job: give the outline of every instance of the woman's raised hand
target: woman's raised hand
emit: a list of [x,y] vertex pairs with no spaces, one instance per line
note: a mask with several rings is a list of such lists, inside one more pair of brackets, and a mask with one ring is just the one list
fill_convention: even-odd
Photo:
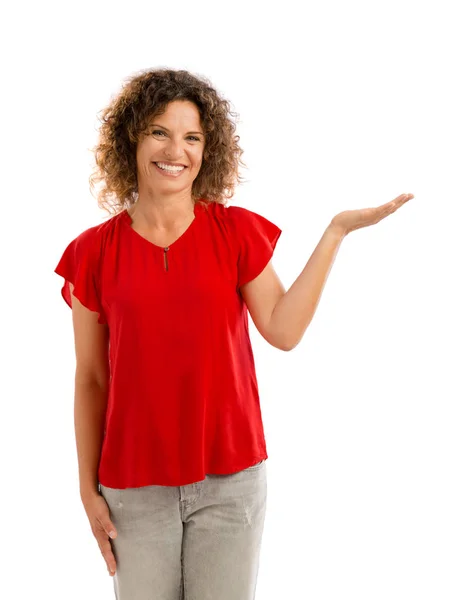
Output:
[[378,222],[394,212],[405,203],[415,196],[412,194],[402,194],[392,201],[377,207],[345,211],[338,214],[331,221],[331,227],[341,232],[343,236],[356,229],[372,225]]

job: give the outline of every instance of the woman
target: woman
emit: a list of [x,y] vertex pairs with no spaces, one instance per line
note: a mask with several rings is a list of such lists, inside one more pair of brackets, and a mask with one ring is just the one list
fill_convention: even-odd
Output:
[[228,104],[206,80],[182,70],[154,69],[130,78],[103,113],[92,184],[103,182],[97,202],[111,213],[107,220],[82,232],[67,246],[54,272],[64,277],[62,296],[72,309],[76,352],[75,421],[81,496],[91,527],[114,581],[115,598],[123,600],[190,598],[224,600],[254,599],[266,505],[266,449],[252,349],[248,329],[248,311],[262,336],[274,347],[288,351],[298,344],[311,320],[339,245],[348,232],[376,223],[414,196],[407,193],[378,208],[348,211],[335,215],[302,273],[286,293],[270,261],[282,230],[263,216],[238,206],[225,206],[239,180],[238,169],[242,152]]

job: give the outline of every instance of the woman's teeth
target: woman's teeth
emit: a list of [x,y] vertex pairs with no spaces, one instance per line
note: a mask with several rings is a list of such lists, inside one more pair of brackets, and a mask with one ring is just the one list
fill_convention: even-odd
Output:
[[171,172],[178,172],[184,169],[186,167],[175,167],[164,165],[160,163],[155,163],[159,169]]

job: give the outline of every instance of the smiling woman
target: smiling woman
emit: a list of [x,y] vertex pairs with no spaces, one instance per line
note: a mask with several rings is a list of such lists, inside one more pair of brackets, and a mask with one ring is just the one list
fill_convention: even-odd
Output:
[[[136,153],[139,207],[136,212],[148,226],[152,221],[156,226],[165,224],[161,215],[155,214],[158,207],[166,207],[169,203],[179,205],[187,199],[190,200],[192,195],[192,186],[202,166],[205,139],[202,130],[201,117],[197,105],[187,100],[174,100],[167,105],[163,114],[158,116],[158,126],[150,122],[147,131],[139,138]],[[194,137],[190,134],[194,129],[200,134]]]
[[[185,209],[190,203],[188,196],[193,202],[206,198],[223,204],[234,195],[234,190],[243,180],[239,172],[239,166],[247,167],[241,158],[243,151],[239,144],[240,137],[236,134],[235,113],[231,109],[230,102],[220,96],[207,78],[195,76],[185,70],[156,69],[144,71],[125,80],[121,93],[100,113],[99,141],[93,149],[96,166],[90,178],[91,191],[96,195],[99,206],[113,215],[135,204],[140,196],[151,190],[150,180],[171,188],[158,187],[166,202],[170,196],[175,201],[174,191],[178,193],[178,199],[183,198]],[[167,175],[156,167],[155,163],[182,164],[187,168],[179,174]],[[178,212],[163,222],[159,214],[159,225],[171,226]]]
[[[246,284],[246,297],[255,299],[248,287],[269,262],[282,230],[272,222],[246,208],[225,205],[240,178],[238,173],[241,151],[227,101],[221,98],[209,82],[187,72],[168,70],[149,71],[132,78],[104,112],[96,154],[97,169],[90,182],[102,181],[97,203],[112,213],[109,219],[82,232],[66,247],[55,271],[64,278],[63,297],[73,309],[77,357],[75,407],[81,495],[96,539],[115,582],[116,600],[143,600],[153,593],[169,598],[182,598],[183,585],[189,598],[205,598],[213,592],[215,600],[252,600],[255,587],[266,506],[266,446],[253,353],[249,332],[247,307],[240,289]],[[269,342],[277,346],[279,339],[268,335]],[[164,537],[154,535],[163,525]]]

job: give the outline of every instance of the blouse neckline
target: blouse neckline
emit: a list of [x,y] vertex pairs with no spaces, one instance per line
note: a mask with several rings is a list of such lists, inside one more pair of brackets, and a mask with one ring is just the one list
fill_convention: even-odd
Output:
[[185,231],[177,238],[167,246],[160,246],[149,240],[136,231],[132,226],[132,218],[127,209],[125,208],[121,213],[127,229],[131,231],[133,235],[141,240],[145,244],[149,246],[160,250],[168,247],[172,247],[188,237],[198,224],[200,214],[203,212],[200,205],[197,201],[194,206],[194,218]]

